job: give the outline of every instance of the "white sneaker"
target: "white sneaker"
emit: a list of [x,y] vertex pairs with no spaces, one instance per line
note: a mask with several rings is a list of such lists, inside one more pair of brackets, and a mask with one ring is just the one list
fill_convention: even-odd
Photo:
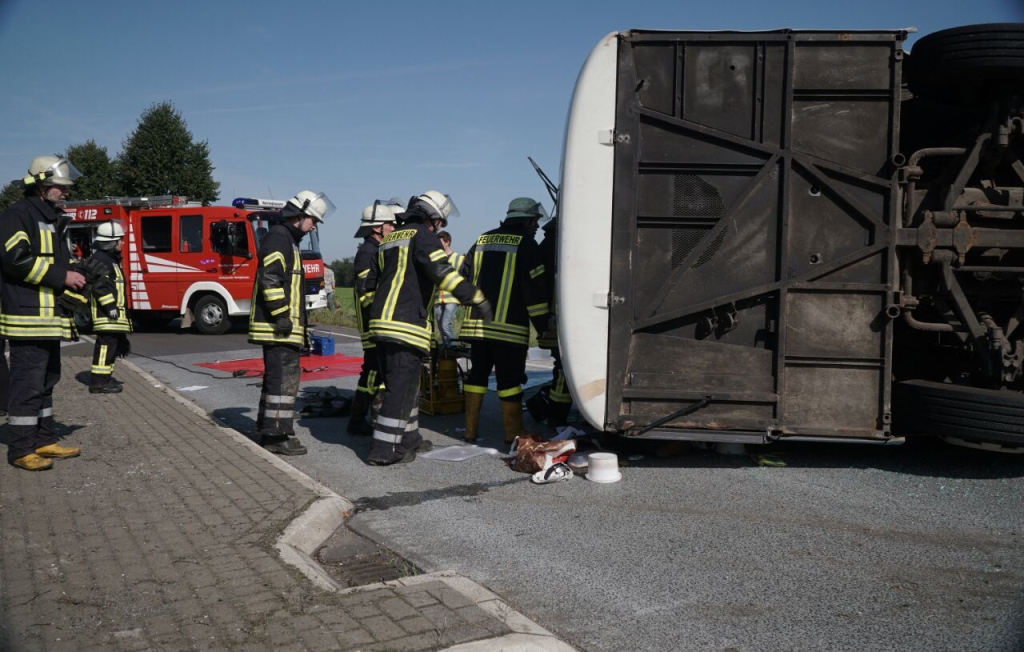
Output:
[[567,464],[563,463],[558,463],[552,465],[546,469],[533,474],[531,478],[532,482],[538,484],[552,483],[571,479],[573,476],[573,472]]

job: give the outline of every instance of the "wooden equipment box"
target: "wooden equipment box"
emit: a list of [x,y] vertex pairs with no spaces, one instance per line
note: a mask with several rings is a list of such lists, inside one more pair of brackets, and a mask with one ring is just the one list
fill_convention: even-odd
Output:
[[432,415],[452,414],[464,412],[464,396],[457,359],[444,357],[438,358],[432,356],[423,363],[421,378],[421,390],[419,406],[420,412]]

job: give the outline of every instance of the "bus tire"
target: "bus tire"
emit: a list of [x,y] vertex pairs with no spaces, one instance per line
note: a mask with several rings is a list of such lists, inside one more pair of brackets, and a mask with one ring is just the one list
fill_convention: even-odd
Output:
[[219,335],[228,331],[231,325],[225,302],[216,294],[206,294],[199,298],[193,310],[194,324],[199,333],[207,335]]
[[990,98],[993,91],[1000,96],[1007,89],[1019,88],[1024,79],[1024,23],[993,23],[958,27],[939,31],[923,36],[913,46],[904,68],[908,87],[917,96],[940,102],[961,105],[973,105]]
[[893,414],[906,427],[920,433],[956,438],[965,441],[1008,446],[1024,446],[1024,394],[1013,391],[987,389],[918,380],[909,380],[894,385],[894,411],[901,414]]

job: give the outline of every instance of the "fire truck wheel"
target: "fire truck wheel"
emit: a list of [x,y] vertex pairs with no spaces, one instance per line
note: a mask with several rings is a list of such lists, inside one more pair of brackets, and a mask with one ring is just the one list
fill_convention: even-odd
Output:
[[924,434],[930,434],[973,442],[1014,447],[1024,445],[1024,395],[1014,391],[1003,391],[919,380],[908,380],[894,385],[893,407],[895,420],[905,428]]
[[909,88],[915,95],[948,104],[971,105],[991,98],[992,94],[999,96],[1014,92],[1024,80],[1024,23],[994,23],[963,26],[939,31],[923,36],[913,45],[904,70]]
[[231,324],[224,301],[218,295],[204,295],[197,302],[193,310],[195,327],[201,334],[214,335],[224,334],[229,328]]

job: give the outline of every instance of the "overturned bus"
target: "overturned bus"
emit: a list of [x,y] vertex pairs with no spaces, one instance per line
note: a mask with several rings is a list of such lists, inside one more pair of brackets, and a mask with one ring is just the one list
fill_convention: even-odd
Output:
[[950,29],[921,37],[908,54],[902,47],[908,30],[723,32],[629,31],[610,34],[590,53],[577,82],[566,127],[559,198],[558,313],[561,352],[570,388],[582,416],[597,428],[631,437],[749,443],[794,440],[900,443],[910,434],[940,435],[956,443],[1012,451],[1024,443],[1024,24],[987,24]]

